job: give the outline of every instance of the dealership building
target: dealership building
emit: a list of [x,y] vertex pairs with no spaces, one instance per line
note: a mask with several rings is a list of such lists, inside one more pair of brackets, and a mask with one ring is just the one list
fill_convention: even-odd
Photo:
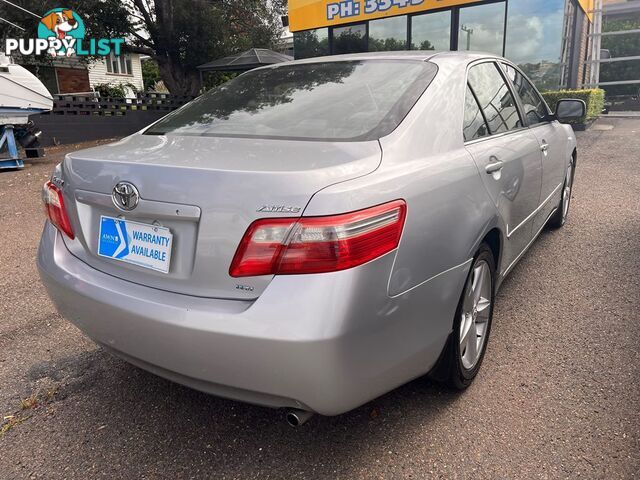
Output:
[[289,27],[294,36],[294,57],[299,58],[370,51],[418,49],[435,50],[466,50],[483,51],[504,56],[519,65],[537,85],[540,89],[576,88],[588,83],[590,64],[590,34],[593,17],[592,0],[492,0],[486,1],[450,0],[289,0]]

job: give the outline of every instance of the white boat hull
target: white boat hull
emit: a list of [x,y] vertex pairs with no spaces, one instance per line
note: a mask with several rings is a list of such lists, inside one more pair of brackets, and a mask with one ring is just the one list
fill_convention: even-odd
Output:
[[28,116],[52,110],[53,106],[53,99],[50,93],[38,78],[26,69],[18,65],[10,63],[5,55],[0,55],[0,125],[7,124],[24,124],[28,122]]

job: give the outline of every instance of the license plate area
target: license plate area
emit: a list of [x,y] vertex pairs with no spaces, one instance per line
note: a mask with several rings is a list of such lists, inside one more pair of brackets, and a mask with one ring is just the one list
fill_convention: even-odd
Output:
[[173,235],[169,228],[101,215],[97,254],[102,257],[135,265],[163,273],[169,273],[170,262],[173,240]]

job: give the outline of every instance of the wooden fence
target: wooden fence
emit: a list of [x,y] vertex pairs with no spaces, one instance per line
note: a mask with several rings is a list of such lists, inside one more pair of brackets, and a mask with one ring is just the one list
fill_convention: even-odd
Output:
[[175,109],[190,101],[193,97],[176,96],[157,93],[143,93],[132,99],[108,98],[90,95],[55,95],[53,111],[43,114],[30,117],[42,132],[40,139],[41,146],[76,143],[100,139],[126,136],[140,130]]

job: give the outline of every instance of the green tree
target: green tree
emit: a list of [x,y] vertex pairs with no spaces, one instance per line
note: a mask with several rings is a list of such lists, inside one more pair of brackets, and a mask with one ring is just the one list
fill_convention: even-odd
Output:
[[406,41],[393,38],[388,38],[382,39],[369,37],[369,42],[368,47],[369,51],[393,51],[406,50]]
[[196,67],[209,61],[253,47],[272,48],[278,41],[282,31],[280,15],[284,10],[284,0],[265,2],[260,0],[131,0],[129,17],[133,19],[131,33],[134,39],[131,49],[136,52],[147,54],[157,62],[162,79],[171,93],[186,95],[196,95],[200,88],[200,78]]
[[[185,95],[196,95],[200,88],[200,78],[196,67],[200,64],[254,47],[273,48],[278,42],[282,31],[280,15],[285,11],[285,0],[160,0],[67,0],[64,6],[75,10],[84,20],[88,37],[96,38],[123,37],[128,39],[126,47],[129,51],[148,55],[157,63],[160,76],[171,93]],[[35,17],[0,1],[0,16],[24,28],[24,32],[0,21],[0,38],[17,37],[31,38],[36,37],[38,22]],[[58,0],[13,0],[23,7],[39,15],[60,6]]]
[[161,78],[159,70],[158,65],[155,60],[151,59],[147,59],[142,62],[142,70],[144,89],[146,91],[152,89]]
[[429,40],[424,40],[418,45],[417,45],[413,43],[411,45],[411,49],[414,50],[435,50],[435,48],[431,43]]
[[333,48],[335,53],[355,53],[367,51],[367,42],[365,37],[359,31],[345,30],[339,35],[333,37]]
[[318,34],[318,30],[310,30],[308,31],[297,32],[294,36],[294,48],[295,58],[300,59],[321,56],[329,54],[328,39],[327,35],[322,37]]

